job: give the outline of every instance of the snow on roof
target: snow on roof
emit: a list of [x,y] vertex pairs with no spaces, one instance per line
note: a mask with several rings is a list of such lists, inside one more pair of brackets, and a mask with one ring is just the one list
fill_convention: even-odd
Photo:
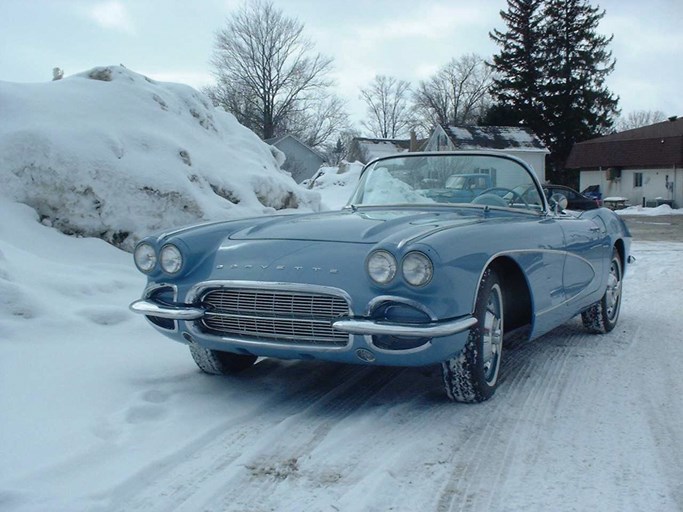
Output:
[[452,126],[444,125],[443,128],[456,149],[468,150],[475,149],[522,150],[527,151],[531,150],[535,151],[548,152],[542,142],[530,129],[523,127],[493,126]]
[[295,136],[288,133],[280,136],[262,140],[266,143],[279,149],[278,146],[281,142],[287,139],[291,139],[301,146],[309,151],[324,161],[325,157],[320,152],[313,148],[308,145]]
[[404,152],[409,151],[410,147],[410,140],[398,139],[368,138],[357,137],[353,139],[356,142],[368,161],[383,157],[389,156]]
[[300,207],[318,210],[320,196],[297,185],[288,173],[279,168],[276,150],[263,142],[252,132],[238,123],[234,116],[212,105],[207,97],[189,86],[155,81],[121,66],[95,68],[58,81],[33,84],[0,82],[0,101],[3,111],[0,127],[0,194],[33,207],[44,221],[68,233],[99,237],[128,249],[140,238],[154,231],[207,220],[238,218]]

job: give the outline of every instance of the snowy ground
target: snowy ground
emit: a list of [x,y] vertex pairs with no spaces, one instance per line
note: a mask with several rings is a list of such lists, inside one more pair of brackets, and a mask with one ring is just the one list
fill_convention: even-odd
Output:
[[97,240],[69,238],[35,221],[35,214],[28,207],[0,201],[0,343],[0,510],[8,512],[45,511],[466,511],[680,511],[683,507],[683,386],[679,375],[683,354],[683,317],[680,313],[680,291],[683,286],[683,242],[634,242],[637,263],[627,277],[621,320],[615,332],[604,336],[587,335],[576,320],[535,341],[506,350],[500,388],[493,400],[479,405],[460,405],[446,402],[436,369],[369,368],[325,363],[264,360],[238,377],[220,378],[200,374],[185,347],[167,340],[126,309],[129,302],[139,296],[145,280],[134,269],[130,255]]

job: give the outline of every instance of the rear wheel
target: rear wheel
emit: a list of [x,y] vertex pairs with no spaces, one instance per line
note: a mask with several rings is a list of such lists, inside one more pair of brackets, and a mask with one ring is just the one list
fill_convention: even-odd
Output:
[[246,369],[253,365],[258,357],[254,356],[238,354],[227,352],[208,349],[193,343],[190,346],[190,351],[193,358],[198,367],[205,373],[219,375],[225,375],[237,373]]
[[581,314],[584,327],[590,332],[595,333],[606,333],[611,331],[616,325],[620,312],[623,274],[621,260],[618,253],[615,248],[611,260],[606,291],[601,300],[595,303],[588,309]]
[[485,401],[494,394],[497,384],[503,346],[504,307],[502,285],[498,275],[494,270],[489,268],[485,272],[480,283],[475,308],[475,318],[479,321],[470,331],[467,343],[459,355],[442,363],[442,372],[445,390],[450,399],[457,402],[474,403]]

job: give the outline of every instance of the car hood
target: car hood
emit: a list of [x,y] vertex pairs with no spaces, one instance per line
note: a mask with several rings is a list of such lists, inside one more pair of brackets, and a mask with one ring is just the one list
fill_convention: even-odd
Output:
[[273,218],[263,223],[233,233],[229,238],[233,240],[292,240],[374,244],[400,232],[401,238],[410,238],[427,234],[431,231],[482,222],[481,214],[446,211],[425,211],[412,209],[403,209],[356,211],[348,210],[307,215],[285,215]]

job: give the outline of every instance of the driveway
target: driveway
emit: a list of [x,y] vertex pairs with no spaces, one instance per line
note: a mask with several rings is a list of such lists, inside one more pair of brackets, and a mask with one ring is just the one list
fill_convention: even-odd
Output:
[[662,216],[622,216],[633,236],[633,239],[639,241],[674,241],[683,242],[683,215],[666,215]]

